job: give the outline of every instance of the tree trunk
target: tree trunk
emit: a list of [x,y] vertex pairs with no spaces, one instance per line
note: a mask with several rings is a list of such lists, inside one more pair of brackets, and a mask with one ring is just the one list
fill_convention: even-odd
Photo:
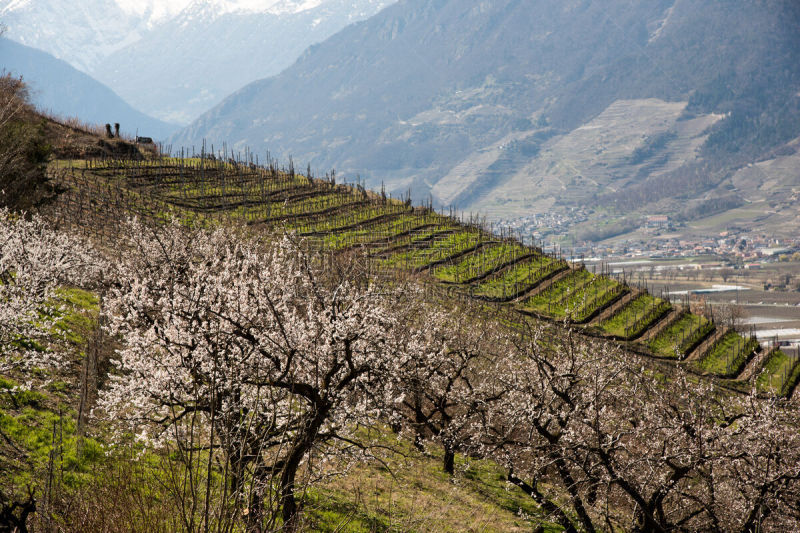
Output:
[[455,453],[453,449],[449,446],[445,445],[444,452],[444,459],[443,463],[444,471],[452,476],[454,473],[454,459]]
[[291,532],[295,531],[298,526],[297,516],[298,506],[295,497],[295,483],[297,471],[302,460],[312,447],[317,437],[320,428],[327,417],[331,406],[323,403],[322,407],[318,405],[314,415],[305,426],[288,455],[280,478],[281,496],[281,511],[284,524],[284,531]]
[[514,474],[513,471],[509,471],[507,478],[509,482],[513,483],[534,499],[542,508],[546,512],[554,518],[564,529],[566,533],[578,533],[577,529],[563,510],[551,501],[544,497],[535,487],[535,481],[530,485]]
[[415,448],[420,452],[425,452],[425,438],[418,424],[415,429],[415,434],[413,443]]
[[246,523],[246,531],[249,533],[262,533],[262,524],[264,516],[263,509],[263,496],[258,492],[253,494],[248,503],[248,513]]
[[420,452],[424,452],[425,448],[424,444],[425,440],[425,430],[427,419],[422,410],[422,403],[419,394],[416,394],[414,400],[414,428],[415,432],[414,445]]
[[592,533],[596,532],[590,516],[583,504],[578,492],[576,483],[572,476],[566,463],[561,456],[556,454],[554,462],[561,478],[567,490],[571,497],[573,507],[580,521],[584,527],[585,531]]
[[[27,526],[28,516],[36,511],[36,502],[32,494],[29,494],[26,500],[21,502],[17,501],[10,501],[7,503],[4,497],[0,495],[0,525],[0,530],[5,531],[11,531],[19,533],[28,533]],[[6,527],[9,529],[2,529]]]
[[297,514],[298,508],[294,494],[296,472],[299,465],[299,461],[294,465],[287,465],[281,477],[281,510],[284,530],[291,532],[296,530],[297,524]]

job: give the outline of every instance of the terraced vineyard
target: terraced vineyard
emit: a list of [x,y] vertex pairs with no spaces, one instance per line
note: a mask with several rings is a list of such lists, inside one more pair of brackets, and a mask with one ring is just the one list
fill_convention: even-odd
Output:
[[495,301],[507,301],[518,296],[529,292],[552,276],[567,269],[569,263],[538,253],[537,253],[527,259],[520,261],[501,271],[484,279],[474,286],[472,293],[475,297]]
[[[625,282],[603,274],[598,275],[522,243],[511,234],[497,235],[476,220],[460,220],[427,207],[413,207],[407,198],[395,199],[364,190],[361,186],[337,184],[332,174],[321,179],[296,173],[292,167],[281,168],[271,159],[261,166],[250,158],[244,162],[197,157],[134,161],[116,160],[60,161],[51,166],[51,175],[69,190],[61,207],[72,212],[53,214],[60,220],[80,220],[85,234],[113,242],[113,220],[133,215],[160,221],[176,217],[188,225],[237,224],[251,232],[274,231],[296,233],[312,245],[335,253],[358,250],[370,257],[371,272],[394,276],[401,270],[433,283],[456,289],[461,294],[514,309],[518,313],[556,322],[568,321],[590,334],[613,338],[662,361],[686,361],[687,369],[713,377],[737,381],[759,344],[734,332],[717,331],[711,320],[669,301],[629,287]],[[800,378],[800,365],[780,351],[753,361],[764,367],[748,374],[764,394],[787,395]]]
[[629,289],[615,280],[605,276],[592,274],[583,268],[579,268],[550,286],[545,290],[521,302],[517,307],[523,311],[549,316],[560,319],[568,318],[577,323],[583,322],[609,305]]
[[[417,228],[403,234],[374,242],[370,245],[372,257],[387,257],[392,254],[396,255],[402,252],[410,253],[412,249],[417,248],[424,243],[436,239],[441,240],[452,234],[456,228],[451,221],[439,221]],[[394,260],[401,260],[398,255]],[[382,261],[383,264],[391,261]]]
[[454,283],[468,283],[481,278],[503,267],[515,263],[520,259],[531,256],[531,250],[515,242],[499,242],[484,246],[479,250],[465,256],[455,263],[443,265],[434,269],[433,273],[436,278],[442,281]]
[[731,330],[718,340],[699,362],[700,370],[723,377],[736,377],[743,369],[746,364],[759,348],[758,342],[754,339],[748,339]]
[[792,388],[796,387],[800,373],[800,359],[795,358],[778,349],[771,352],[756,380],[756,385],[759,391],[769,394],[781,396],[785,396],[792,392]]
[[639,296],[627,304],[613,316],[603,321],[599,326],[603,331],[614,337],[627,340],[639,337],[656,321],[665,315],[672,307],[669,302],[646,293]]
[[666,328],[649,343],[649,347],[656,355],[681,360],[685,358],[691,350],[695,347],[713,331],[714,326],[706,317],[685,312],[674,322]]
[[403,247],[399,250],[391,253],[380,263],[386,266],[402,268],[408,270],[420,271],[443,262],[453,260],[468,252],[478,248],[484,244],[493,242],[491,236],[478,229],[463,229],[458,231],[432,235],[430,238],[426,238]]
[[389,217],[390,215],[401,214],[407,210],[401,205],[390,204],[380,206],[369,206],[363,209],[353,211],[349,210],[341,214],[319,220],[301,220],[294,223],[287,223],[286,227],[287,231],[293,231],[305,236],[319,235],[323,236],[332,235],[348,235],[347,229],[359,228],[364,225],[377,224],[385,218],[390,218],[389,225],[399,222]]
[[427,213],[419,214],[407,214],[404,209],[399,214],[380,221],[347,229],[331,230],[321,235],[319,240],[325,248],[334,251],[349,248],[368,245],[374,249],[385,248],[397,244],[402,238],[410,243],[413,237],[422,238],[434,234],[430,232],[446,231],[454,226],[442,222],[441,217]]

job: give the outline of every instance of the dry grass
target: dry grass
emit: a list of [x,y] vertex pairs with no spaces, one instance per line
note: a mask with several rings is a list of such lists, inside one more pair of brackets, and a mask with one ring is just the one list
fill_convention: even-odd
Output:
[[360,532],[383,531],[492,532],[513,532],[530,531],[541,525],[546,530],[561,530],[542,519],[535,502],[518,488],[505,482],[505,472],[494,463],[457,457],[455,476],[451,477],[442,471],[441,449],[431,447],[424,453],[415,450],[406,442],[399,441],[394,444],[401,448],[401,453],[392,453],[383,458],[383,465],[377,461],[355,467],[346,476],[332,479],[309,494],[304,516],[306,531],[349,531]]

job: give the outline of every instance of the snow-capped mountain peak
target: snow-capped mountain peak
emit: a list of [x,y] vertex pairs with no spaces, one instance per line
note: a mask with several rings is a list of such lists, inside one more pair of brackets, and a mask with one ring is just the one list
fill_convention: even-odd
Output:
[[148,26],[168,20],[178,14],[190,4],[192,0],[172,0],[168,1],[160,0],[115,0],[116,4],[126,13],[132,16],[145,20]]
[[186,5],[182,13],[185,14],[200,11],[212,13],[216,16],[220,16],[233,13],[252,13],[280,15],[294,14],[316,8],[323,4],[326,0],[193,0]]
[[77,3],[72,0],[0,0],[0,17],[7,30],[6,36],[20,43],[43,50],[87,72],[102,58],[139,39],[146,26],[146,18],[124,11],[115,0],[83,0]]
[[296,60],[309,45],[323,40],[349,24],[368,17],[397,0],[79,0],[0,0],[0,20],[8,27],[7,38],[46,51],[103,82],[136,107],[163,120],[186,123],[218,102],[226,95],[257,79],[276,74]]

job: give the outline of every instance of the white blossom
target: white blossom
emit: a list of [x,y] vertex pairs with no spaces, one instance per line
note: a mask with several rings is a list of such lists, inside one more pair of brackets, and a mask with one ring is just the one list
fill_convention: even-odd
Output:
[[[15,215],[6,210],[0,210],[0,372],[5,373],[16,367],[43,367],[57,365],[61,362],[62,353],[56,347],[48,346],[55,317],[60,310],[56,296],[56,289],[66,286],[83,286],[96,280],[104,268],[103,263],[88,243],[72,236],[52,229],[40,218]],[[33,343],[40,343],[37,348]]]

